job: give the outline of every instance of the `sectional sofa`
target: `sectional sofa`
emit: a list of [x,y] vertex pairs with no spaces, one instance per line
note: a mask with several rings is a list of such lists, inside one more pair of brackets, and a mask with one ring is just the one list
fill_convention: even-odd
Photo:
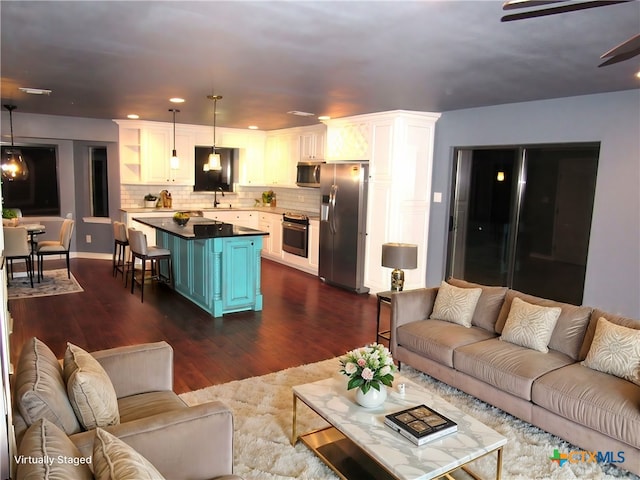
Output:
[[436,288],[426,288],[394,293],[391,299],[391,349],[395,359],[459,389],[566,440],[585,451],[600,452],[600,458],[640,476],[640,321],[585,306],[575,306],[529,295],[502,287],[479,285],[456,279],[450,279]]

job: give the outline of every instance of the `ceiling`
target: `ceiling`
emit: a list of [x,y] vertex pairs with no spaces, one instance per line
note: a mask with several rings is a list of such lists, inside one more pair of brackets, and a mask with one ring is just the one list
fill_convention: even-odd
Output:
[[[0,2],[1,36],[1,103],[16,103],[18,112],[114,119],[137,113],[141,119],[171,122],[170,107],[180,108],[176,122],[212,125],[213,105],[206,95],[223,95],[217,106],[217,126],[244,128],[251,124],[267,130],[319,123],[316,117],[303,118],[286,113],[295,110],[336,117],[399,109],[438,112],[500,104],[615,91],[639,88],[640,57],[599,69],[600,55],[640,32],[640,1],[501,24],[502,1],[256,1],[80,1],[4,1]],[[17,88],[33,87],[53,90],[50,95],[27,95]],[[167,100],[177,95],[187,101],[176,107]]]

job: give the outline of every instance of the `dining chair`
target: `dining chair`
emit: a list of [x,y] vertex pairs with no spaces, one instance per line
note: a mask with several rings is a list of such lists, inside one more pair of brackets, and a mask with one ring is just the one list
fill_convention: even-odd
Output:
[[43,268],[44,256],[51,255],[65,255],[68,277],[70,279],[70,262],[69,251],[75,221],[71,219],[65,219],[62,224],[60,231],[59,240],[43,241],[38,242],[36,252],[38,267],[38,283],[43,277]]
[[4,239],[4,256],[8,263],[11,276],[13,279],[13,260],[21,259],[25,260],[26,271],[30,281],[31,286],[33,289],[33,275],[34,275],[30,245],[28,236],[27,229],[23,227],[8,227],[3,227]]
[[[141,294],[141,302],[143,302],[144,296],[144,286],[146,278],[146,265],[147,261],[151,261],[151,280],[163,280],[171,286],[173,277],[172,272],[171,250],[153,246],[148,246],[146,236],[142,231],[131,228],[127,229],[130,250],[131,252],[131,294],[134,294],[134,288],[136,283],[140,284]],[[158,262],[162,260],[167,260],[168,264],[168,276],[163,278]],[[136,280],[135,275],[135,264],[136,258],[140,259],[142,265],[140,281]]]
[[127,264],[126,253],[126,249],[129,245],[127,234],[127,228],[125,223],[117,221],[113,222],[114,241],[113,264],[113,276],[117,277],[118,272],[122,273],[124,279],[128,271],[126,269]]

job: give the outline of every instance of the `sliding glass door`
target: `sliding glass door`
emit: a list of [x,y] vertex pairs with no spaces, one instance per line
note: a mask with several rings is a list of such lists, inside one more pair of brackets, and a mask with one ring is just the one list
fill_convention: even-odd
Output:
[[448,275],[483,284],[504,285],[531,294],[581,305],[582,299],[595,187],[599,145],[585,145],[564,145],[506,148],[460,149],[456,152],[447,270]]

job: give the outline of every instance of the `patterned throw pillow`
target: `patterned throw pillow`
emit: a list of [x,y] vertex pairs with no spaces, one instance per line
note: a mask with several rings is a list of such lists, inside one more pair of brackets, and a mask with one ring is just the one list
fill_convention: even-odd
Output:
[[99,427],[119,424],[119,411],[116,393],[109,377],[101,365],[92,355],[75,345],[68,343],[64,358],[64,375],[67,386],[67,391],[69,399],[78,419],[85,429],[89,430]]
[[640,330],[629,328],[609,322],[606,318],[600,317],[597,322],[595,334],[587,356],[581,364],[589,368],[613,375],[630,381],[640,386]]
[[130,446],[118,438],[102,429],[98,428],[96,431],[96,435],[93,447],[93,453],[94,475],[96,480],[163,480],[164,478],[150,462]]
[[501,340],[545,353],[548,353],[548,345],[552,334],[561,311],[561,307],[546,307],[527,303],[519,298],[515,297],[512,302],[510,310],[502,333]]
[[454,323],[470,328],[472,324],[473,315],[479,298],[482,292],[482,288],[460,288],[449,284],[443,280],[438,291],[430,319],[442,320]]

